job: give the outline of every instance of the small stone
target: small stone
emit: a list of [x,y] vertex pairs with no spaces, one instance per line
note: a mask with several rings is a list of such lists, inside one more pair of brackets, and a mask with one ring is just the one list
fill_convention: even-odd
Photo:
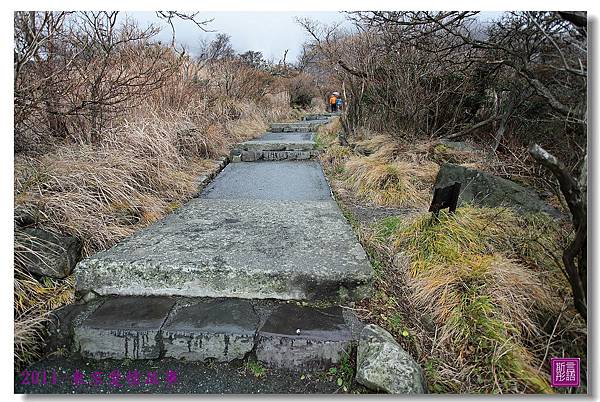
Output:
[[426,385],[422,369],[414,360],[395,340],[391,334],[374,324],[366,325],[361,333],[357,353],[357,368],[356,381],[369,388],[393,394],[419,394],[426,393]]
[[296,334],[299,335],[300,335],[301,332],[300,329],[296,329]]
[[88,291],[83,295],[82,300],[83,302],[88,303],[98,297],[98,294],[93,291]]

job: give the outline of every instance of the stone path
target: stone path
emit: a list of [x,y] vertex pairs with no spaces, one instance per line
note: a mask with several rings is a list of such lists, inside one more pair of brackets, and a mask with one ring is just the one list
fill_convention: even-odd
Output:
[[334,200],[319,163],[310,159],[317,155],[313,131],[329,117],[316,115],[297,123],[273,124],[270,131],[258,139],[240,144],[232,151],[232,160],[242,162],[229,164],[199,195],[170,215],[113,247],[80,262],[75,270],[76,288],[79,294],[100,294],[89,303],[66,308],[59,326],[67,326],[70,348],[86,359],[174,359],[200,362],[210,360],[229,362],[250,356],[274,369],[321,370],[339,362],[350,350],[362,326],[350,311],[336,306],[368,296],[373,272],[365,253]]
[[[263,162],[229,164],[200,195],[161,221],[143,230],[112,248],[81,262],[76,269],[77,287],[81,292],[91,290],[103,295],[171,295],[197,297],[238,297],[252,299],[273,298],[283,300],[338,300],[359,299],[365,296],[370,284],[371,269],[365,253],[332,197],[329,186],[317,161],[289,161]],[[255,143],[271,147],[281,144],[306,148],[309,142],[314,147],[315,143],[297,134],[279,134],[268,133]]]

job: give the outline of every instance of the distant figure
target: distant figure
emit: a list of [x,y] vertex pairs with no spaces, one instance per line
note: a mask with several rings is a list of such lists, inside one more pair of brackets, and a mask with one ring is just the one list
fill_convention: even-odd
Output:
[[342,111],[343,101],[341,97],[337,97],[336,104],[336,110],[338,111]]
[[332,113],[337,111],[337,98],[335,94],[335,93],[330,96],[329,100],[331,111]]

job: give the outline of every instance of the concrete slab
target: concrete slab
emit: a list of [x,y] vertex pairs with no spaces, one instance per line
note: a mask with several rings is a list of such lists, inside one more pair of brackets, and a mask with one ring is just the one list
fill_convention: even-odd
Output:
[[160,356],[159,331],[176,301],[170,298],[120,297],[122,298],[109,299],[104,302],[79,325],[74,328],[74,341],[83,356],[98,359],[112,358],[155,359]]
[[259,319],[249,301],[236,299],[218,299],[214,300],[189,302],[174,310],[162,330],[163,343],[166,357],[170,357],[192,361],[203,361],[210,358],[223,362],[242,358],[253,349],[255,335],[258,328]]
[[192,296],[321,300],[326,299],[360,299],[369,293],[372,270],[365,253],[334,200],[296,201],[282,200],[283,189],[279,189],[274,200],[261,200],[259,191],[254,200],[242,199],[242,194],[238,194],[238,199],[194,199],[171,215],[107,250],[82,261],[75,270],[77,290],[92,289],[100,294],[137,295],[173,295]]
[[311,150],[315,148],[315,142],[311,140],[293,140],[257,140],[241,143],[236,146],[237,149],[247,150],[270,151],[299,151],[297,150],[306,151]]
[[302,120],[305,121],[317,120],[321,121],[325,120],[327,122],[331,120],[332,118],[336,116],[336,115],[327,113],[329,114],[310,114],[303,117]]
[[[320,165],[317,161],[295,162],[282,161],[280,162],[265,162],[237,164],[229,164],[215,180],[207,186],[201,195],[201,198],[218,199],[291,200],[331,200],[331,192]],[[294,216],[293,215],[284,219],[288,220]]]
[[237,150],[246,151],[309,151],[315,149],[316,145],[313,134],[309,132],[285,133],[266,133],[259,138],[235,145],[233,153],[237,152]]
[[308,307],[303,307],[293,304],[284,304],[276,308],[259,331],[257,340],[256,353],[257,359],[272,367],[279,368],[302,369],[309,369],[326,368],[336,364],[350,351],[352,339],[351,329],[346,323],[341,308],[336,306],[323,309]]

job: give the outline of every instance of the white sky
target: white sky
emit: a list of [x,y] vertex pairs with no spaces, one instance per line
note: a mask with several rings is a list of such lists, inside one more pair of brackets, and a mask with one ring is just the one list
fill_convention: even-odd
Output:
[[[295,21],[295,17],[308,17],[328,24],[344,20],[344,15],[338,12],[308,12],[304,11],[296,12],[213,12],[204,11],[199,14],[201,20],[214,18],[214,21],[206,26],[215,33],[204,33],[190,21],[174,20],[177,42],[185,46],[192,54],[196,54],[198,43],[201,38],[212,38],[219,33],[226,33],[230,35],[232,43],[236,51],[240,53],[248,50],[261,51],[266,59],[272,58],[276,61],[282,58],[285,50],[289,49],[287,60],[292,62],[296,60],[300,52],[301,46],[308,38],[302,29]],[[165,41],[171,41],[171,32],[170,27],[155,16],[155,12],[127,12],[127,14],[143,24],[152,23],[165,28],[157,37]]]
[[[214,18],[213,22],[208,25],[208,29],[216,31],[212,33],[204,33],[190,21],[174,20],[177,43],[184,45],[189,52],[195,55],[201,38],[212,38],[219,33],[226,33],[230,35],[232,43],[236,51],[240,53],[248,50],[261,51],[266,59],[281,60],[286,49],[289,49],[287,58],[288,62],[295,62],[300,52],[302,43],[309,39],[304,31],[295,21],[295,17],[308,17],[327,24],[345,21],[344,13],[327,11],[319,11],[313,12],[301,11],[261,12],[257,11],[239,12],[217,12],[203,11],[198,15],[202,20]],[[166,42],[171,42],[171,31],[167,24],[157,18],[154,12],[137,12],[129,11],[125,13],[144,25],[151,23],[164,28],[157,38]],[[482,20],[497,17],[501,12],[486,11],[481,13]]]

